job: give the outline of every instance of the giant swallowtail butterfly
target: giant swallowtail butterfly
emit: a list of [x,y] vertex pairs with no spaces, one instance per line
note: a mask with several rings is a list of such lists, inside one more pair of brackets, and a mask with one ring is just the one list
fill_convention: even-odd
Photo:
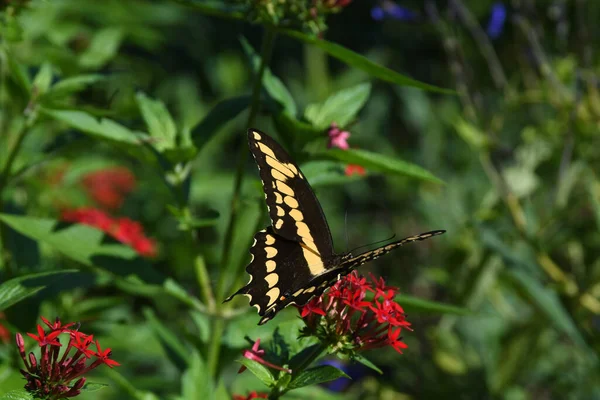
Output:
[[330,230],[320,205],[311,187],[298,167],[284,149],[271,137],[257,130],[248,129],[249,147],[258,165],[270,218],[272,225],[254,235],[254,243],[250,250],[252,259],[246,270],[250,275],[250,280],[247,284],[224,301],[228,301],[240,294],[247,296],[251,305],[256,307],[261,318],[258,324],[263,324],[270,320],[281,310],[291,304],[304,305],[314,296],[319,295],[345,275],[364,263],[377,258],[406,243],[423,240],[444,233],[444,230],[432,231],[405,238],[370,251],[354,256],[350,253],[336,254],[333,247]]

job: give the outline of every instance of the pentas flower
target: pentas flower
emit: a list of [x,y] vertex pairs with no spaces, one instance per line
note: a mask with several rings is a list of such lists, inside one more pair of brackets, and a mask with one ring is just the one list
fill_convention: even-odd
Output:
[[249,400],[253,399],[262,398],[267,399],[269,394],[265,393],[260,393],[260,394],[255,391],[251,391],[247,396],[239,395],[233,395],[233,400]]
[[372,8],[371,11],[371,15],[373,19],[378,21],[382,20],[387,17],[398,20],[410,21],[415,19],[417,17],[417,13],[405,7],[401,6],[394,2],[389,0],[382,0],[379,5]]
[[99,229],[123,243],[133,248],[138,254],[148,257],[153,257],[157,255],[157,248],[156,243],[145,235],[142,225],[138,222],[125,218],[114,218],[102,211],[97,209],[86,207],[72,210],[64,210],[61,215],[62,221],[78,223],[95,227]]
[[501,2],[495,2],[492,6],[490,16],[486,30],[488,34],[492,39],[496,39],[502,34],[506,20],[507,14],[506,6]]
[[[400,336],[402,329],[410,329],[410,323],[406,320],[402,307],[393,300],[398,292],[397,288],[386,286],[383,278],[377,279],[371,274],[370,281],[354,272],[342,278],[325,293],[313,299],[299,310],[307,326],[303,331],[304,336],[315,336],[323,343],[329,346],[331,352],[338,352],[351,356],[358,352],[370,349],[390,346],[400,353],[407,347]],[[368,292],[373,292],[373,300],[365,300]]]
[[[243,353],[243,357],[257,362],[271,368],[286,372],[290,374],[293,372],[290,369],[278,366],[267,361],[263,359],[263,355],[265,354],[265,350],[259,349],[260,343],[260,339],[257,339],[250,350],[245,350]],[[237,373],[243,373],[246,369],[246,367],[242,365]]]
[[328,138],[329,138],[328,143],[328,148],[335,148],[333,147],[339,148],[343,150],[348,150],[349,146],[347,142],[350,136],[350,132],[341,130],[335,122],[332,122],[327,132]]
[[113,167],[106,169],[92,172],[85,175],[81,181],[88,194],[96,204],[107,209],[112,210],[120,208],[127,194],[131,192],[135,187],[136,183],[135,175],[125,167]]
[[8,343],[10,340],[10,332],[8,328],[4,326],[1,322],[5,317],[4,313],[0,312],[0,342],[4,343]]
[[345,175],[348,176],[352,176],[356,174],[357,175],[362,176],[366,175],[366,171],[365,168],[359,165],[355,164],[348,164],[345,169]]
[[[63,399],[79,395],[86,381],[83,375],[102,364],[107,365],[111,368],[121,364],[109,358],[111,354],[111,349],[102,350],[97,340],[93,342],[93,335],[87,335],[77,330],[70,329],[73,323],[62,325],[58,317],[53,324],[42,317],[44,324],[50,328],[47,333],[39,323],[37,329],[37,335],[28,333],[38,344],[41,349],[39,361],[31,351],[27,356],[23,337],[20,333],[16,333],[16,344],[26,369],[19,370],[27,382],[24,388],[35,398],[42,398],[46,400]],[[60,350],[62,346],[58,337],[63,334],[69,334],[69,342],[60,355]],[[95,351],[90,348],[91,343],[95,344]]]

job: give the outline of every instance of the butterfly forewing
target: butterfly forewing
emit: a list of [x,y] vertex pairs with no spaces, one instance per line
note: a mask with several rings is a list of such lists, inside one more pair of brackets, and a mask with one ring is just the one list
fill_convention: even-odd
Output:
[[248,130],[249,146],[257,164],[262,182],[270,218],[274,232],[287,239],[303,243],[306,249],[305,256],[310,264],[317,264],[320,258],[328,258],[334,254],[331,235],[328,225],[320,205],[312,189],[300,170],[285,150],[269,136],[257,130]]

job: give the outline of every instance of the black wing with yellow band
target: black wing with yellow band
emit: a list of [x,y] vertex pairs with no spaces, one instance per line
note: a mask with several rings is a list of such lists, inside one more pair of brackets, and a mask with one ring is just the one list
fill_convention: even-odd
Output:
[[349,254],[338,255],[334,252],[330,230],[320,205],[311,187],[296,164],[282,147],[269,136],[259,131],[250,129],[248,133],[249,146],[259,168],[269,214],[272,225],[256,234],[254,243],[250,251],[252,259],[246,270],[250,276],[249,282],[224,301],[228,301],[238,294],[248,296],[251,305],[256,307],[261,318],[258,324],[263,324],[270,320],[281,310],[291,304],[304,305],[314,296],[318,296],[345,275],[365,263],[381,256],[406,243],[423,240],[446,232],[441,230],[429,232],[406,238],[356,256]]

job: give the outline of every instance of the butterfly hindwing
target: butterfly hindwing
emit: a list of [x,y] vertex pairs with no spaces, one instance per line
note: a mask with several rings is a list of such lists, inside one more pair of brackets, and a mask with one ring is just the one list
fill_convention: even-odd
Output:
[[[300,170],[285,150],[269,136],[257,130],[248,130],[249,146],[257,164],[262,182],[273,230],[282,237],[298,242],[302,242],[316,256],[327,258],[334,254],[330,230],[320,205],[312,189]],[[313,264],[318,262],[317,258],[307,253],[308,263]]]
[[236,295],[240,294],[248,296],[250,305],[257,307],[259,316],[274,315],[295,300],[293,294],[297,292],[297,286],[312,279],[314,275],[303,254],[304,249],[299,243],[282,237],[274,232],[271,226],[255,234],[255,241],[250,251],[252,259],[246,270],[250,276],[250,281],[233,295],[226,299],[227,302]]

